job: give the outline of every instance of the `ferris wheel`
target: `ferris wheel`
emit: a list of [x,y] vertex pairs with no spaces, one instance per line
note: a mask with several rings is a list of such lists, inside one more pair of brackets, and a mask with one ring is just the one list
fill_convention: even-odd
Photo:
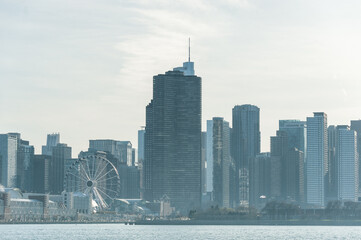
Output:
[[91,196],[96,202],[98,210],[103,210],[107,209],[113,200],[118,195],[120,183],[120,180],[118,172],[114,165],[108,160],[103,152],[87,153],[82,152],[77,160],[73,161],[67,169],[64,179],[64,190],[67,192],[80,192]]

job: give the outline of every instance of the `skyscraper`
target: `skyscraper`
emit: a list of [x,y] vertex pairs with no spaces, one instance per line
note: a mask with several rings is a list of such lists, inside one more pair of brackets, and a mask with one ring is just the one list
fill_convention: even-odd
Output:
[[8,134],[0,134],[0,184],[4,185],[6,187],[16,187],[17,181],[17,144],[18,140],[16,136]]
[[249,163],[256,155],[260,153],[260,110],[257,106],[246,104],[248,105],[235,106],[232,111],[232,156],[236,164],[237,171],[236,171],[238,182],[236,187],[237,189],[236,191],[239,196],[235,198],[238,198],[241,204],[243,203],[247,204],[249,200]]
[[125,164],[129,166],[133,166],[132,153],[132,145],[130,141],[120,141],[108,139],[99,139],[95,140],[89,140],[89,149],[92,149],[98,151],[103,151],[111,154],[117,159],[117,163],[114,163],[116,167],[121,164]]
[[231,158],[230,153],[230,134],[229,123],[223,120],[223,118],[216,117],[212,119],[213,125],[213,139],[212,143],[213,157],[213,190],[214,202],[220,206],[225,207],[230,207],[230,169]]
[[265,204],[271,196],[271,160],[270,153],[261,153],[254,158],[250,163],[250,206],[252,206],[261,209]]
[[144,144],[145,130],[143,126],[141,130],[138,130],[138,167],[140,174],[139,172],[140,177],[139,181],[140,193],[140,198],[144,199],[144,158],[145,145]]
[[52,154],[52,148],[56,146],[57,146],[58,143],[60,143],[60,134],[58,133],[54,133],[52,134],[48,134],[47,137],[47,144],[44,146],[42,146],[42,154],[45,155],[51,156]]
[[[361,156],[361,120],[352,120],[351,123],[351,130],[352,130],[356,131],[357,135],[357,146],[358,152],[359,164],[360,162]],[[359,184],[358,184],[360,191],[361,185],[361,164],[360,164],[359,165],[359,175],[358,180],[359,178]]]
[[338,200],[337,193],[337,169],[338,169],[337,165],[336,150],[337,134],[337,130],[336,126],[332,125],[330,125],[327,130],[328,134],[328,173],[326,177],[327,188],[326,189],[326,201]]
[[71,151],[71,147],[67,146],[67,144],[58,143],[55,147],[52,148],[52,156],[50,172],[50,191],[54,194],[60,194],[64,189],[64,180],[66,160],[71,159],[72,154]]
[[50,179],[49,179],[51,163],[51,156],[45,155],[34,155],[33,164],[32,171],[33,169],[32,180],[33,183],[32,192],[39,193],[48,193],[50,190]]
[[304,153],[307,147],[307,137],[306,139],[307,133],[307,126],[305,121],[295,120],[279,120],[279,130],[287,133],[288,150],[289,149],[293,149],[295,148]]
[[207,170],[206,179],[207,185],[206,183],[207,189],[207,191],[211,196],[213,192],[213,146],[213,120],[207,120],[207,126],[206,145],[206,154]]
[[[150,185],[144,187],[149,187],[151,198],[153,200],[160,200],[165,194],[169,197],[172,204],[178,209],[182,211],[186,211],[200,205],[201,193],[201,78],[196,76],[187,67],[187,72],[183,69],[177,69],[153,77],[153,101],[147,106],[146,121],[145,146],[145,166],[146,177],[145,181],[149,181]],[[190,61],[185,66],[193,67]]]
[[357,138],[357,134],[354,130],[350,130],[349,126],[344,126],[340,125],[342,126],[337,126],[336,154],[337,170],[337,193],[338,200],[345,201],[358,201],[358,173]]
[[325,178],[327,174],[328,168],[328,150],[327,123],[327,115],[322,112],[315,112],[313,117],[307,117],[307,146],[306,167],[307,195],[307,203],[311,204],[315,206],[321,207],[325,206]]

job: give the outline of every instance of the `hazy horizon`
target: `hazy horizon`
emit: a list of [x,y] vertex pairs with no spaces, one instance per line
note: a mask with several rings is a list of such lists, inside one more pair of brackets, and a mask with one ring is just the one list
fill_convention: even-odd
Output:
[[358,105],[361,100],[358,89],[361,87],[359,65],[361,61],[361,38],[359,9],[361,2],[354,0],[343,3],[339,1],[286,1],[246,0],[206,1],[198,0],[172,1],[156,0],[151,2],[142,0],[137,2],[127,0],[102,2],[92,1],[19,1],[1,0],[0,5],[0,133],[20,132],[24,140],[29,140],[39,154],[48,133],[60,132],[62,142],[72,147],[74,156],[88,148],[88,139],[105,139],[130,140],[137,147],[137,132],[145,123],[145,108],[152,97],[152,77],[182,65],[187,60],[189,36],[191,40],[191,61],[195,62],[195,73],[202,78],[202,118],[203,130],[206,130],[206,121],[218,115],[232,124],[232,109],[235,105],[250,104],[257,105],[260,109],[262,151],[269,151],[269,137],[275,135],[280,119],[304,119],[320,111],[327,113],[329,125],[350,124],[350,120],[361,119],[361,109]]

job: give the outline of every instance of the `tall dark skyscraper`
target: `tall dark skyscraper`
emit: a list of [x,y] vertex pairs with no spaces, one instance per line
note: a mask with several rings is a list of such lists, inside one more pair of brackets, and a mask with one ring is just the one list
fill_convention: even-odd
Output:
[[232,111],[232,156],[236,164],[237,172],[235,173],[239,175],[235,178],[239,179],[236,187],[236,191],[238,195],[236,198],[238,198],[241,204],[247,204],[249,200],[249,165],[250,161],[260,153],[260,110],[257,106],[246,104],[248,105],[235,106]]
[[171,202],[178,210],[187,211],[200,205],[201,195],[201,78],[194,75],[193,62],[188,61],[181,67],[153,77],[153,101],[147,106],[146,113],[145,154],[144,170],[145,172],[145,197],[151,200],[158,200],[165,195],[169,197]]
[[60,194],[64,189],[64,180],[65,170],[66,172],[65,166],[66,160],[71,159],[71,147],[67,146],[67,144],[58,143],[57,146],[53,147],[52,150],[52,156],[50,172],[50,189],[51,193],[58,194]]

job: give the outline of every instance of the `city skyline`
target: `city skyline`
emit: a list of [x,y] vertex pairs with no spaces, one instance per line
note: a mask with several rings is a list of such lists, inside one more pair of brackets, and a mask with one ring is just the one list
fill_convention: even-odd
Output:
[[[313,112],[321,111],[328,113],[330,125],[349,125],[349,119],[360,119],[361,111],[356,104],[361,101],[357,91],[361,84],[358,80],[361,76],[357,64],[360,60],[361,50],[357,44],[361,38],[357,26],[360,21],[357,10],[360,2],[352,1],[352,8],[335,1],[320,2],[300,1],[289,3],[278,1],[271,4],[266,1],[226,1],[205,3],[201,1],[184,1],[171,4],[159,0],[153,3],[124,1],[120,4],[85,2],[77,4],[58,2],[49,3],[44,1],[18,2],[3,1],[0,5],[2,38],[0,64],[0,132],[21,132],[25,139],[30,139],[38,154],[46,141],[46,134],[53,132],[61,132],[62,141],[73,147],[74,154],[87,149],[88,139],[104,139],[129,140],[137,147],[137,130],[146,123],[144,107],[151,96],[152,75],[163,73],[187,59],[187,38],[192,37],[192,59],[196,64],[196,74],[203,77],[203,94],[202,130],[206,129],[206,120],[219,115],[227,121],[231,120],[231,110],[234,105],[253,104],[261,108],[260,127],[262,134],[261,152],[269,151],[269,138],[277,127],[279,119],[299,119],[303,121]],[[191,14],[197,9],[200,14]]]

